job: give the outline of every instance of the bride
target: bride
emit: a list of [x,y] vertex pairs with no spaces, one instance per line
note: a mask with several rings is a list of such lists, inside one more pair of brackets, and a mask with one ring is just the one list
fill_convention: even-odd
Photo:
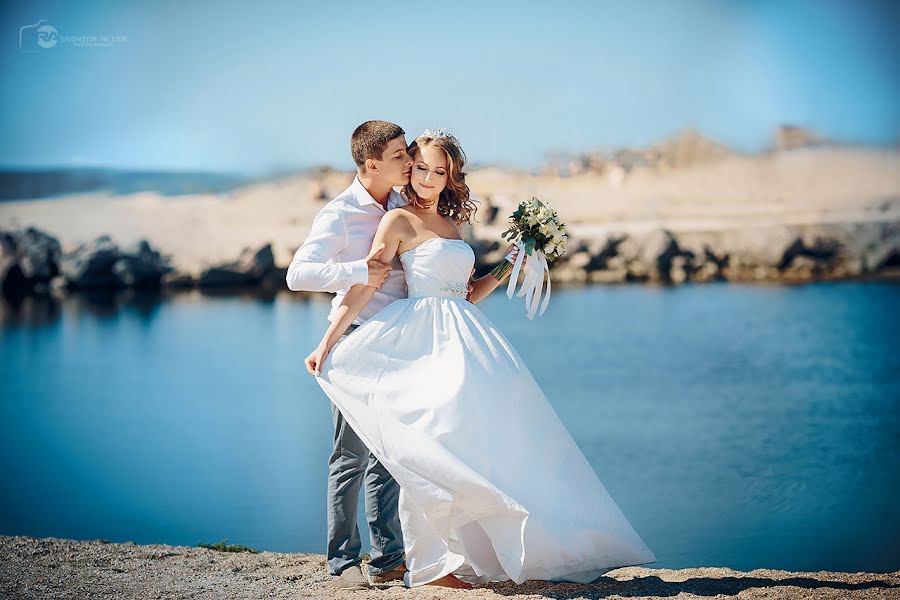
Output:
[[[456,138],[443,131],[427,131],[409,145],[414,162],[410,183],[404,189],[410,204],[387,212],[380,223],[369,254],[386,263],[399,255],[408,287],[408,298],[394,301],[342,339],[342,335],[377,289],[361,284],[351,287],[318,347],[307,357],[306,366],[358,435],[401,486],[399,505],[406,561],[405,586],[429,584],[471,588],[471,584],[509,580],[519,583],[529,579],[589,582],[613,568],[651,563],[656,560],[611,497],[567,431],[516,350],[487,317],[466,298],[475,257],[460,228],[475,212],[462,169],[466,158]],[[475,303],[491,291],[482,286],[472,292]]]

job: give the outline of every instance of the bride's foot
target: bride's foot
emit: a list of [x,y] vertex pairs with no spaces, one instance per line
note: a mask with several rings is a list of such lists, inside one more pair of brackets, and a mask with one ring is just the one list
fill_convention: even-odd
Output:
[[445,587],[461,589],[471,589],[474,587],[470,584],[462,581],[451,574],[449,574],[424,585],[435,585]]

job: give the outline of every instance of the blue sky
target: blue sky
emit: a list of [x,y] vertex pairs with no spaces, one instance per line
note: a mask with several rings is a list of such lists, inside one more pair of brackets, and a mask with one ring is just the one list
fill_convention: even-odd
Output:
[[[781,122],[807,126],[828,137],[855,143],[894,144],[900,139],[900,52],[898,48],[899,3],[843,0],[561,2],[333,2],[308,6],[300,2],[37,2],[4,3],[0,68],[3,78],[0,166],[54,165],[259,172],[320,164],[350,167],[349,134],[359,122],[373,117],[397,121],[412,135],[431,125],[455,131],[472,161],[527,166],[539,164],[548,153],[649,144],[689,126],[745,152],[764,148]],[[19,28],[45,18],[61,35],[106,34],[127,36],[125,42],[109,48],[77,48],[67,44],[28,53],[19,50]]]

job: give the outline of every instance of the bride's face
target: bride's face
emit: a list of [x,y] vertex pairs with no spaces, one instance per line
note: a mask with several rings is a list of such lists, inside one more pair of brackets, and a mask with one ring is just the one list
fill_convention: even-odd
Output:
[[445,187],[448,179],[448,171],[447,156],[444,150],[432,145],[427,145],[416,150],[410,180],[413,189],[420,199],[428,201],[437,198]]

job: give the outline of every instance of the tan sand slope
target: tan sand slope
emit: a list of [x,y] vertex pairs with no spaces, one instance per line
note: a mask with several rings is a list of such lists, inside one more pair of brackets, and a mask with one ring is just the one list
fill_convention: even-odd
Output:
[[[774,261],[800,236],[810,245],[819,234],[850,246],[850,274],[879,262],[900,244],[900,151],[825,146],[799,149],[756,156],[726,155],[707,162],[674,169],[658,169],[638,166],[627,171],[587,172],[571,177],[538,175],[497,168],[475,169],[468,178],[474,196],[483,201],[482,222],[490,204],[500,209],[494,225],[477,224],[471,233],[477,239],[498,240],[507,215],[519,200],[535,195],[548,200],[558,209],[574,237],[601,245],[611,236],[631,235],[640,254],[645,244],[641,237],[667,230],[697,247],[691,249],[702,254],[702,244],[710,243],[717,254],[729,253],[739,263],[753,267],[760,261]],[[115,197],[94,194],[0,204],[0,229],[35,226],[59,238],[65,249],[107,233],[123,246],[144,238],[171,258],[180,271],[197,274],[205,267],[234,259],[246,246],[255,249],[271,241],[276,263],[284,267],[308,233],[312,218],[326,200],[343,190],[353,174],[328,171],[258,184],[223,195],[164,197],[151,192]]]
[[380,598],[449,599],[585,599],[758,598],[773,599],[796,598],[860,599],[900,598],[900,572],[886,574],[825,572],[805,573],[759,569],[749,572],[713,567],[674,570],[633,567],[613,570],[599,582],[586,585],[529,581],[522,585],[493,584],[472,590],[449,590],[427,586],[408,590],[398,583],[382,585],[370,591],[342,592],[329,588],[324,556],[315,554],[245,553],[224,553],[199,548],[161,545],[142,545],[0,536],[0,598],[77,599],[111,597],[126,599],[168,598],[219,599],[345,599],[360,600]]

